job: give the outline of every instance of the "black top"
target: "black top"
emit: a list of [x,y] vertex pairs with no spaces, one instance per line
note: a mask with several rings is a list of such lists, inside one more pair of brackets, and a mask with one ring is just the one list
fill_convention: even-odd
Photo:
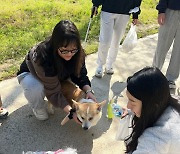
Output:
[[[72,65],[68,64],[69,62],[64,60],[64,65],[66,66],[65,69],[67,70],[64,70],[64,74],[65,74],[62,79],[59,80],[65,80],[69,78],[82,89],[84,85],[88,85],[91,86],[90,80],[89,79],[87,75],[87,71],[86,66],[84,61],[84,64],[82,66],[79,77],[75,76],[72,72]],[[46,77],[53,77],[57,75],[56,70],[55,70],[53,65],[49,66],[44,64],[43,67],[45,74]],[[24,72],[30,72],[30,71],[26,62],[28,59],[30,52],[29,52],[26,57],[25,59],[20,66],[20,70],[17,72],[17,76],[18,75]],[[35,51],[38,47],[38,46],[37,44],[35,48],[33,47]],[[31,50],[33,49],[29,50],[32,52]],[[41,45],[40,43],[39,45]]]
[[[102,11],[108,12],[111,13],[123,14],[130,15],[129,11],[134,8],[136,7],[141,7],[140,6],[142,0],[92,0],[93,5],[97,7],[101,5],[102,5]],[[139,11],[137,13],[133,13],[133,19],[138,19],[138,15],[140,14],[140,9],[141,8],[139,8]]]
[[159,12],[160,13],[165,13],[166,9],[168,8],[172,10],[180,10],[180,0],[160,0],[159,3],[156,8]]

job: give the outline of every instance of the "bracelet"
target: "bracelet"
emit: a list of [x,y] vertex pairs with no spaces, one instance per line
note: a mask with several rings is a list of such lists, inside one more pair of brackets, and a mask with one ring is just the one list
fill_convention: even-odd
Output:
[[85,92],[86,94],[90,92],[94,95],[94,91],[91,89],[90,89]]
[[75,109],[71,109],[69,112],[68,118],[71,119],[73,119],[73,115],[75,111],[76,113],[76,110]]

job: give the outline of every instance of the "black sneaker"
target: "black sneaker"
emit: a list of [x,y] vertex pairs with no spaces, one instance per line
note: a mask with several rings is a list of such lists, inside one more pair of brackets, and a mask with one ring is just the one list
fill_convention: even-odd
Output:
[[172,89],[176,89],[176,85],[174,81],[169,81],[169,88]]

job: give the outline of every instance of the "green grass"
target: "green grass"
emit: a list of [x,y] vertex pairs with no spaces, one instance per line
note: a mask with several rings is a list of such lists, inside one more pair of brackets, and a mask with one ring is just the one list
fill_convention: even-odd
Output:
[[[90,10],[92,5],[90,0],[0,0],[1,4],[0,15],[0,41],[1,39],[0,48],[0,81],[10,77],[14,76],[18,69],[19,65],[30,48],[38,42],[43,40],[51,34],[54,27],[60,20],[64,19],[68,19],[73,21],[79,29],[82,41],[83,43],[85,36],[90,17]],[[141,7],[141,14],[139,17],[140,23],[137,27],[138,37],[140,38],[152,34],[157,33],[157,12],[155,9],[158,0],[143,0]],[[99,13],[93,20],[91,24],[91,29],[88,36],[88,41],[85,45],[86,53],[89,54],[93,53],[97,51],[99,30],[100,24],[99,20],[100,18]],[[128,25],[127,31],[129,27]]]

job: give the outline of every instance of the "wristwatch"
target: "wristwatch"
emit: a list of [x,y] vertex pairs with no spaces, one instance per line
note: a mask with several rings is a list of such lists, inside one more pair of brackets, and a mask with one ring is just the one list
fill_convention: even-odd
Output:
[[93,94],[94,94],[94,91],[91,89],[90,89],[85,92],[86,94],[90,92]]

